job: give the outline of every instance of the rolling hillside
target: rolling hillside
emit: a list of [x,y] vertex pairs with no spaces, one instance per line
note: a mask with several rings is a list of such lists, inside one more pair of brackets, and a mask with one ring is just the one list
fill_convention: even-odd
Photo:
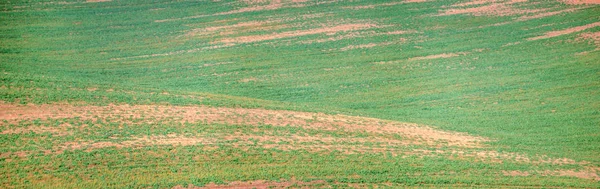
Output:
[[0,113],[0,188],[9,188],[372,188],[424,187],[525,188],[600,188],[600,1],[590,0],[221,0],[138,1],[134,0],[39,1],[0,1]]

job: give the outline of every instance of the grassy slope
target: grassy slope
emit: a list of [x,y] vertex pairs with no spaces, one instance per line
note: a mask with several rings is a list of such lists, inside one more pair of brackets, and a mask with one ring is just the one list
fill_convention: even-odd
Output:
[[[498,150],[585,160],[600,166],[600,126],[600,82],[600,50],[579,56],[574,54],[596,48],[593,44],[570,41],[576,38],[575,34],[534,41],[525,40],[543,33],[600,21],[600,7],[589,7],[576,12],[498,26],[478,27],[509,20],[513,17],[435,16],[441,6],[453,4],[449,1],[403,4],[356,10],[341,9],[345,6],[382,3],[387,1],[340,2],[301,8],[290,8],[161,22],[155,20],[210,14],[236,9],[237,3],[204,1],[160,2],[116,2],[66,5],[33,3],[21,12],[2,12],[2,22],[7,23],[0,27],[2,38],[0,66],[3,72],[0,96],[4,101],[46,103],[67,101],[74,102],[83,101],[94,104],[119,103],[146,104],[158,103],[256,107],[353,114],[431,125],[448,130],[461,131],[494,139],[493,146]],[[296,20],[285,24],[309,23],[304,28],[316,28],[321,23],[340,23],[364,20],[391,27],[369,29],[377,31],[414,30],[418,33],[388,36],[384,35],[312,44],[299,44],[300,40],[327,38],[324,34],[277,40],[275,45],[262,42],[171,56],[114,60],[118,58],[170,52],[212,46],[213,37],[180,37],[190,30],[212,24],[219,19],[233,23],[272,18],[291,18],[314,13],[328,14],[310,21]],[[414,162],[425,164],[433,171],[454,167],[457,171],[476,170],[479,165],[466,165],[441,159],[419,159]],[[462,182],[474,181],[479,184],[518,183],[526,182],[513,179],[506,182],[495,180],[493,176],[483,174],[479,177],[457,178]],[[407,40],[396,44],[344,51],[323,51],[352,45],[401,40]],[[453,52],[469,52],[469,54],[452,58],[408,61],[407,58]],[[437,179],[433,177],[422,180],[405,180],[404,183],[457,183],[456,178],[446,177]],[[359,163],[354,170],[360,170],[379,157],[346,157]],[[407,170],[381,170],[390,166],[383,164],[378,170],[390,175],[399,175]],[[282,152],[282,156],[310,159],[314,155]],[[561,181],[529,181],[533,185],[560,185]],[[201,100],[172,95],[160,95],[164,91],[173,94],[205,96]],[[542,2],[539,7],[566,6],[553,2]],[[251,176],[242,179],[267,178],[280,174],[271,171],[272,176],[257,177]],[[207,67],[198,65],[232,62],[233,63]],[[26,3],[3,4],[3,9]],[[216,180],[237,180],[232,177],[222,176]],[[383,181],[380,174],[368,181]],[[482,164],[491,170],[500,168],[494,165]],[[239,82],[246,78],[256,78],[257,81]],[[267,34],[275,31],[259,31],[255,34]],[[93,87],[100,90],[91,92],[84,89]],[[388,64],[373,64],[381,61],[393,61]],[[333,174],[329,171],[313,177]],[[600,31],[598,26],[587,31]],[[281,32],[299,28],[283,28]],[[299,169],[292,176],[302,175]],[[516,45],[503,46],[515,42],[522,42]],[[104,92],[112,88],[116,92]]]

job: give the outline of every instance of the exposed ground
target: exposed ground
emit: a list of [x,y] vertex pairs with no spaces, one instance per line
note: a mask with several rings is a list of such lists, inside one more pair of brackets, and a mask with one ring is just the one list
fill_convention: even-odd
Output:
[[324,1],[302,0],[119,1],[88,0],[84,1],[13,1],[0,3],[0,69],[0,188],[413,188],[596,188],[600,187],[600,14],[600,1],[588,0],[535,1],[531,0],[328,0]]
[[[528,171],[502,171],[502,175],[526,177],[533,175],[564,177],[571,177],[599,181],[598,169],[588,162],[580,162],[567,158],[550,158],[544,155],[531,157],[524,154],[499,152],[484,144],[488,139],[461,133],[442,131],[427,126],[370,118],[352,116],[275,110],[195,106],[121,105],[95,106],[51,105],[17,105],[2,103],[0,119],[4,121],[2,134],[7,135],[35,133],[41,135],[50,134],[59,138],[43,139],[52,145],[34,150],[3,152],[0,156],[11,162],[17,159],[27,158],[39,153],[46,155],[58,155],[73,151],[83,150],[87,153],[106,148],[127,149],[142,149],[154,146],[199,146],[206,150],[215,150],[221,148],[235,148],[246,151],[256,148],[289,151],[301,150],[312,153],[335,153],[350,154],[383,153],[403,158],[416,157],[441,157],[451,159],[466,159],[490,163],[513,163],[527,165],[574,165],[584,167],[579,169],[538,170]],[[180,133],[176,132],[163,135],[139,135],[125,136],[117,135],[109,136],[108,140],[88,140],[76,136],[95,135],[98,126],[118,124],[118,128],[112,128],[119,130],[136,130],[135,127],[150,125],[173,129],[214,124],[239,125],[240,129],[230,132],[220,132],[214,129],[211,134],[203,133]],[[206,188],[253,188],[282,187],[325,184],[324,181],[301,182],[291,181],[277,182],[254,181],[250,182],[233,182],[226,185],[209,184]],[[284,130],[297,130],[291,133],[261,128],[265,126],[286,128]],[[336,135],[326,134],[315,134],[323,131],[337,133]],[[63,140],[75,136],[75,141]]]

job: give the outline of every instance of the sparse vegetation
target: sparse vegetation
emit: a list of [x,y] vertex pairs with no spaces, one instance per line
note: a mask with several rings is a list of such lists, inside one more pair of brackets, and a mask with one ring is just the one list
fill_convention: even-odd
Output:
[[600,188],[600,36],[600,7],[596,1],[470,0],[318,0],[213,0],[191,1],[17,1],[0,3],[0,103],[0,188],[175,188],[233,186],[250,188],[287,187],[333,187],[337,188],[404,187],[550,188],[555,187]]

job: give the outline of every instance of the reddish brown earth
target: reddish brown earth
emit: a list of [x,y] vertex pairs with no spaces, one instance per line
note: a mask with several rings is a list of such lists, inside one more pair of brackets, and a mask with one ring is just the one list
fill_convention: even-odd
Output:
[[373,47],[381,45],[385,45],[386,44],[369,43],[367,44],[351,45],[344,47],[339,50],[344,51],[346,51],[356,49],[373,48]]
[[418,57],[409,58],[408,60],[423,60],[434,59],[447,58],[456,57],[461,55],[465,55],[468,53],[462,52],[460,53],[445,53],[441,54],[431,55],[426,56]]
[[223,34],[233,34],[237,31],[247,31],[251,32],[254,31],[267,30],[271,30],[285,27],[285,25],[281,25],[276,22],[272,21],[251,21],[247,22],[242,22],[231,25],[216,26],[203,28],[194,29],[191,31],[187,32],[186,36],[206,35],[218,33]]
[[548,32],[541,36],[530,38],[527,40],[536,40],[550,38],[568,34],[578,32],[595,27],[596,27],[600,26],[600,22],[594,22],[596,23],[586,24],[588,25],[579,26],[562,30]]
[[577,41],[588,41],[588,42],[593,44],[597,47],[596,50],[600,49],[600,32],[586,32],[588,33],[584,33],[580,34],[578,38],[577,37]]
[[269,40],[301,36],[319,34],[327,33],[328,34],[334,34],[338,32],[343,32],[368,29],[377,26],[374,24],[342,24],[344,25],[339,25],[331,27],[325,27],[307,30],[293,31],[287,32],[277,33],[266,35],[262,35],[242,36],[234,38],[229,38],[223,39],[219,42],[226,43],[248,43]]
[[589,4],[600,4],[600,0],[559,0],[562,2],[568,4],[576,5]]
[[[18,105],[0,102],[0,120],[7,120],[0,123],[0,127],[26,120],[68,118],[79,117],[80,120],[96,120],[100,119],[126,123],[132,126],[143,123],[160,123],[165,121],[171,124],[200,122],[208,124],[212,123],[246,125],[250,126],[263,125],[301,127],[306,129],[331,130],[350,132],[366,132],[371,134],[364,137],[336,137],[316,135],[291,134],[284,136],[273,133],[265,132],[260,135],[245,133],[214,134],[209,136],[168,134],[164,135],[117,137],[120,142],[79,140],[55,144],[53,148],[44,150],[45,154],[56,154],[68,150],[80,150],[91,151],[95,149],[112,147],[119,148],[138,148],[146,146],[164,145],[179,146],[201,145],[204,150],[213,150],[220,145],[227,144],[243,150],[258,147],[283,150],[303,150],[314,153],[326,153],[335,151],[349,154],[378,153],[388,153],[395,156],[439,156],[451,159],[500,163],[507,161],[520,164],[580,165],[585,168],[580,170],[516,171],[505,171],[504,175],[517,176],[530,176],[534,172],[542,175],[572,177],[594,180],[598,180],[597,169],[590,168],[588,163],[565,158],[551,158],[544,156],[527,156],[515,153],[503,153],[487,149],[483,143],[489,139],[455,132],[442,131],[426,126],[372,118],[279,110],[231,108],[223,108],[200,106],[129,105],[87,106],[79,106],[63,104],[39,105]],[[207,185],[208,188],[280,187],[299,186],[311,186],[318,183],[306,183],[293,181],[277,182],[254,181],[250,182],[233,182],[227,185]],[[61,135],[70,135],[69,129],[74,128],[69,123],[55,127],[37,126],[3,129],[2,134],[20,134],[29,132],[44,133],[53,133]],[[9,157],[13,155],[24,157],[37,152],[21,151],[0,154],[0,157]],[[390,136],[395,134],[402,135],[401,139]],[[415,148],[423,144],[425,149]],[[142,122],[131,122],[132,118]],[[438,150],[429,150],[434,147]]]
[[386,3],[376,4],[360,6],[352,6],[344,7],[342,8],[349,9],[357,10],[364,9],[368,9],[385,6],[392,6],[400,4],[411,3],[420,3],[430,1],[432,0],[403,0],[405,1],[401,1]]
[[293,179],[291,181],[287,181],[277,182],[261,180],[251,181],[237,181],[231,182],[225,185],[219,185],[212,183],[207,185],[203,187],[199,187],[191,185],[186,187],[181,186],[177,186],[172,189],[253,189],[251,188],[259,189],[276,188],[303,187],[309,187],[317,185],[325,184],[326,182],[321,180],[308,182],[297,181]]
[[127,57],[113,58],[109,59],[114,61],[131,59],[142,58],[156,57],[169,56],[182,54],[187,53],[191,53],[208,50],[215,49],[224,48],[233,46],[233,44],[225,44],[221,45],[216,45],[192,49],[175,51],[163,53],[134,56]]
[[[473,1],[455,4],[450,7],[454,8],[444,9],[438,16],[452,15],[459,14],[468,14],[476,16],[504,16],[534,12],[538,10],[528,10],[515,8],[512,4],[527,2],[527,0],[512,0],[508,1],[488,0],[476,0]],[[468,9],[464,7],[469,6]],[[474,5],[476,7],[470,7]]]
[[533,171],[503,171],[504,176],[516,176],[525,177],[533,175],[531,174],[533,173],[537,173],[538,175],[547,176],[573,177],[584,179],[599,181],[600,181],[600,176],[598,176],[592,168],[587,168],[587,170],[555,170]]
[[571,9],[559,10],[557,11],[543,12],[533,15],[528,15],[520,17],[516,20],[520,21],[524,21],[534,19],[542,18],[556,15],[568,12],[573,12],[582,8],[569,8]]
[[[290,125],[323,130],[341,130],[388,134],[397,133],[417,141],[433,144],[443,141],[449,145],[458,146],[480,146],[482,141],[488,141],[484,138],[471,136],[463,133],[450,132],[437,130],[430,127],[413,124],[371,118],[342,115],[329,115],[321,113],[313,113],[276,110],[229,108],[223,108],[187,106],[120,105],[100,106],[45,105],[35,105],[21,106],[10,104],[0,103],[0,120],[6,120],[10,123],[20,120],[71,118],[78,117],[83,120],[92,120],[106,118],[116,118],[116,116],[123,118],[143,118],[152,122],[159,122],[163,120],[193,123],[197,122],[231,124],[254,125],[266,124],[276,126],[286,126]],[[120,121],[129,122],[125,119]]]

